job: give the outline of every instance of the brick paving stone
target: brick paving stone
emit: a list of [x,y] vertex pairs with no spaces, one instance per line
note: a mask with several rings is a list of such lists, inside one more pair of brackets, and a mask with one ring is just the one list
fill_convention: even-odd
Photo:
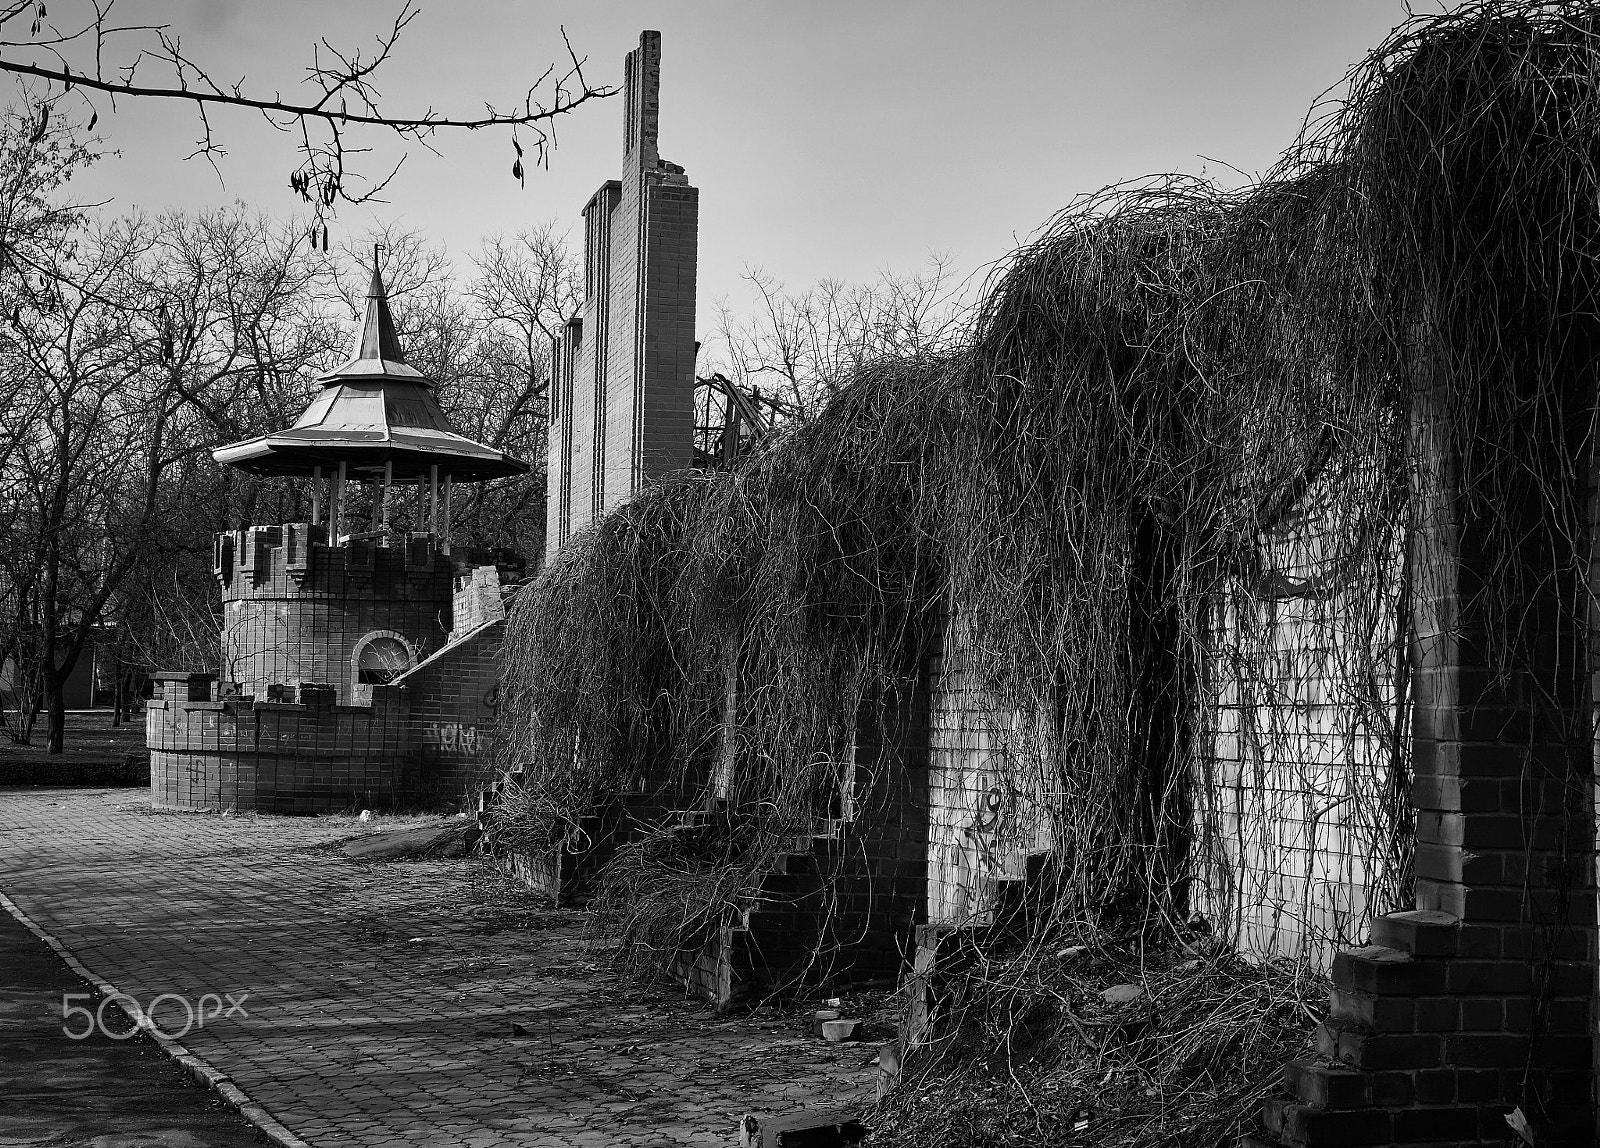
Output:
[[[769,1014],[717,1019],[702,1004],[620,983],[584,933],[582,916],[512,890],[488,861],[353,862],[328,847],[357,833],[413,823],[394,817],[365,825],[343,817],[289,818],[155,813],[136,791],[11,790],[0,793],[0,890],[96,973],[143,1004],[166,992],[196,1003],[207,993],[243,998],[244,1015],[218,1016],[180,1038],[191,1051],[223,1072],[286,1127],[313,1145],[514,1145],[520,1148],[727,1145],[741,1113],[863,1101],[871,1092],[871,1071],[859,1046],[841,1053]],[[512,1037],[513,1018],[530,1024],[528,1037]]]

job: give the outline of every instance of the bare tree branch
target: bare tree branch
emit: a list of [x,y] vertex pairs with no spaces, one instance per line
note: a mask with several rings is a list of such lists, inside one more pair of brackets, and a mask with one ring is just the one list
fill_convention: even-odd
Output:
[[[210,110],[227,107],[259,113],[274,129],[297,134],[300,159],[289,175],[289,188],[321,214],[340,203],[357,204],[375,200],[398,169],[398,162],[381,178],[364,177],[350,160],[372,149],[352,145],[350,129],[384,129],[410,144],[431,148],[429,138],[439,130],[511,129],[514,152],[513,178],[523,179],[524,131],[537,163],[544,165],[556,141],[553,121],[586,103],[616,94],[614,86],[593,86],[584,75],[584,64],[561,29],[566,62],[548,66],[524,95],[504,109],[485,103],[483,114],[463,115],[428,109],[395,115],[386,109],[372,80],[419,11],[412,0],[406,0],[389,29],[378,36],[371,55],[340,50],[324,39],[317,43],[303,82],[311,87],[310,99],[248,92],[244,80],[220,82],[183,49],[181,36],[168,25],[117,24],[110,19],[117,0],[87,0],[94,13],[64,30],[46,22],[43,0],[14,0],[0,4],[0,70],[23,80],[44,82],[48,89],[40,110],[41,132],[55,103],[70,95],[84,102],[92,125],[99,116],[93,97],[166,99],[189,103],[197,112],[201,133],[192,154],[213,164],[227,152],[213,129]],[[29,13],[33,18],[25,37],[12,32]],[[155,70],[165,78],[145,83],[142,76]]]

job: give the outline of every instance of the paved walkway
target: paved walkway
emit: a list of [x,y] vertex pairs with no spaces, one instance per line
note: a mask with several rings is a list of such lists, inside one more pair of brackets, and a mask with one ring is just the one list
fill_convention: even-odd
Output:
[[[142,791],[0,790],[0,889],[92,971],[147,1007],[159,994],[241,1001],[245,1015],[219,1016],[179,1038],[190,1051],[224,1073],[282,1124],[312,1145],[603,1146],[728,1145],[740,1115],[848,1102],[871,1092],[870,1045],[826,1045],[783,1016],[715,1017],[692,1001],[634,989],[611,978],[582,935],[581,918],[514,889],[485,862],[354,863],[326,847],[367,827],[346,818],[301,819],[152,813]],[[184,1027],[183,1005],[169,997],[154,1014],[168,1032]],[[513,1038],[514,1019],[532,1035]]]
[[[75,1042],[63,1028],[63,1000],[94,1010],[96,994],[49,947],[8,914],[0,911],[0,1147],[40,1146],[71,1148],[258,1148],[257,1130],[211,1092],[190,1081],[185,1072],[143,1033],[123,1042],[100,1037]],[[75,1013],[68,1031],[81,1032],[85,1026]]]

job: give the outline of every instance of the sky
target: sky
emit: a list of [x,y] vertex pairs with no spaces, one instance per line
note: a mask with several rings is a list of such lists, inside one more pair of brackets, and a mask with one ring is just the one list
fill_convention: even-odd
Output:
[[[699,324],[709,331],[715,302],[748,307],[747,269],[758,268],[793,290],[827,276],[853,282],[923,268],[933,253],[947,257],[958,276],[975,280],[1079,194],[1152,172],[1207,173],[1231,183],[1266,170],[1293,139],[1311,105],[1408,14],[1404,0],[662,0],[418,0],[419,12],[378,76],[386,111],[467,114],[516,100],[548,63],[563,58],[562,26],[595,84],[619,84],[624,56],[645,27],[662,31],[661,155],[682,166],[700,191]],[[620,96],[586,105],[560,121],[548,169],[530,169],[524,187],[511,177],[512,147],[506,131],[436,135],[437,157],[413,146],[381,205],[341,209],[330,230],[335,245],[384,222],[415,229],[461,260],[486,236],[555,221],[580,238],[581,207],[604,180],[619,175],[622,107]],[[273,132],[250,112],[214,112],[213,127],[228,150],[218,173],[188,155],[200,130],[193,111],[167,101],[126,99],[100,109],[98,131],[110,153],[74,187],[78,197],[110,200],[114,209],[202,208],[238,200],[283,217],[299,209],[285,182],[296,161],[292,137]],[[120,0],[113,12],[125,22],[166,23],[218,80],[293,95],[320,36],[340,48],[367,50],[400,10],[399,0]],[[390,139],[370,135],[372,171],[402,154]],[[50,17],[62,25],[86,8],[87,0],[52,0]]]

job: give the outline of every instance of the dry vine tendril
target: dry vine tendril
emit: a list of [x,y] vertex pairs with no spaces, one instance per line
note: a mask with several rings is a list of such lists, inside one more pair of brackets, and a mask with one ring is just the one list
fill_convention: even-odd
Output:
[[[1531,682],[1535,709],[1569,749],[1563,781],[1575,809],[1593,792],[1591,720],[1538,665],[1539,625],[1558,625],[1587,648],[1586,507],[1569,475],[1587,462],[1600,229],[1600,3],[1482,2],[1406,23],[1350,75],[1347,99],[1322,110],[1263,182],[1236,192],[1177,177],[1118,187],[1074,203],[995,277],[959,351],[868,365],[822,411],[728,475],[684,477],[651,489],[573,543],[519,601],[507,630],[502,761],[522,763],[539,808],[506,808],[507,822],[544,841],[639,781],[685,808],[717,798],[741,831],[708,841],[701,855],[643,850],[616,889],[628,936],[692,938],[703,925],[637,871],[676,866],[709,888],[748,872],[840,809],[857,731],[915,685],[921,660],[937,640],[982,696],[1007,821],[1002,848],[1042,857],[1036,895],[1005,954],[982,952],[949,1001],[947,1076],[1033,1117],[984,1133],[1026,1139],[1086,1102],[1073,1054],[1021,1056],[1042,1029],[1065,1029],[1076,1008],[1054,954],[1081,942],[1111,969],[1146,968],[1163,992],[1199,907],[1228,942],[1249,942],[1263,904],[1298,918],[1299,960],[1277,973],[1232,968],[1206,950],[1212,995],[1186,996],[1150,1047],[1116,1069],[1131,1083],[1157,1063],[1191,1064],[1182,1089],[1114,1092],[1126,1118],[1096,1134],[1095,1143],[1162,1144],[1180,1127],[1205,1144],[1237,1134],[1272,1075],[1261,1070],[1304,1033],[1313,956],[1360,937],[1367,916],[1402,904],[1410,867],[1408,640],[1414,605],[1445,593],[1405,556],[1435,543],[1441,506],[1484,522],[1484,583],[1472,592],[1487,673]],[[950,1129],[905,1107],[904,1143],[949,1143]],[[1276,870],[1326,846],[1328,874],[1284,880]],[[730,774],[718,770],[728,694],[739,698]],[[1576,871],[1584,843],[1566,842],[1566,869]],[[1552,602],[1550,619],[1528,616],[1533,600]],[[1311,836],[1279,844],[1283,823]]]

